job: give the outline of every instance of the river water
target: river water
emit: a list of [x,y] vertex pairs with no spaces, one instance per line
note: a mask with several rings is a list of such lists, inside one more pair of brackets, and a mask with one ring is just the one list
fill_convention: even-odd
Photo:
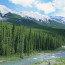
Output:
[[61,57],[65,57],[65,52],[62,52],[58,54],[54,54],[45,56],[39,55],[41,56],[35,56],[28,58],[23,59],[15,61],[11,61],[3,63],[0,64],[1,65],[30,65],[40,61],[52,59],[60,58]]

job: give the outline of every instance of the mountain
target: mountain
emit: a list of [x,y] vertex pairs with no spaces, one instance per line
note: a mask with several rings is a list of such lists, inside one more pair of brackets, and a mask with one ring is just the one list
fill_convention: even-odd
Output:
[[[16,13],[3,5],[0,5],[0,20],[5,21],[9,20],[8,19],[6,14],[10,12],[11,13]],[[6,16],[5,17],[5,15],[6,15]]]
[[39,12],[27,11],[23,11],[22,13],[21,11],[19,15],[26,18],[32,19],[36,19],[38,21],[48,23],[50,22],[48,21],[50,18],[50,17],[37,13]]
[[0,5],[0,12],[2,15],[3,16],[7,13],[12,12],[10,13],[14,13],[15,12],[11,10],[3,5]]
[[37,12],[28,11],[18,12],[13,11],[6,7],[2,5],[0,5],[0,20],[3,21],[10,22],[12,24],[13,23],[17,25],[22,25],[30,27],[38,27],[36,28],[41,27],[43,28],[44,27],[60,28],[65,29],[65,18],[60,16],[54,16],[56,17],[53,16],[49,16],[51,17],[40,14]]
[[59,16],[50,16],[51,19],[60,23],[65,24],[65,17]]
[[6,7],[2,5],[0,5],[0,14],[2,14],[2,16],[3,16],[8,13],[11,12],[9,13],[14,13],[21,16],[25,18],[31,19],[35,19],[41,22],[44,22],[49,23],[48,19],[50,19],[50,17],[40,14],[37,12],[27,11],[19,12],[15,12]]

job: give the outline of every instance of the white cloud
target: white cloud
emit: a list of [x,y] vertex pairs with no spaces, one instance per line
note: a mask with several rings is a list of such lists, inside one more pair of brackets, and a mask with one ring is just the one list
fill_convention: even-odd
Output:
[[16,4],[26,7],[32,7],[32,4],[36,6],[33,7],[35,7],[39,10],[43,11],[47,14],[52,13],[50,12],[55,12],[57,8],[58,9],[61,9],[59,10],[65,11],[65,0],[53,0],[53,2],[44,3],[40,3],[40,0],[8,0],[11,2],[15,4]]
[[65,7],[63,9],[65,12]]
[[47,14],[55,11],[55,7],[53,6],[51,2],[47,3],[36,3],[37,10],[38,9],[43,11]]
[[65,12],[61,13],[63,12],[54,14],[54,16],[60,16],[65,17]]
[[59,11],[52,14],[54,16],[61,16],[65,17],[65,11],[63,10],[61,11]]
[[34,1],[36,0],[8,0],[11,2],[15,4],[21,5],[25,7],[32,7],[32,3],[36,2]]
[[53,2],[54,6],[58,9],[63,9],[65,6],[65,0],[54,0]]

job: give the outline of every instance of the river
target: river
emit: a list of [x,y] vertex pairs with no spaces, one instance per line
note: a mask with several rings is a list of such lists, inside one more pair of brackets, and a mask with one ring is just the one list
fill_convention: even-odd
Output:
[[44,55],[39,55],[27,58],[15,61],[10,61],[3,63],[0,64],[1,65],[30,65],[40,61],[52,59],[60,58],[61,57],[65,57],[65,51],[57,53],[55,53],[43,56]]

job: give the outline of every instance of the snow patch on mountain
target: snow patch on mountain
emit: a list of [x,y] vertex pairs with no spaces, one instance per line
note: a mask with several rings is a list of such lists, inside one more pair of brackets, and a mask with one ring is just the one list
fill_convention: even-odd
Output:
[[2,15],[3,16],[6,14],[10,12],[10,13],[14,13],[14,11],[10,10],[10,9],[3,5],[0,5],[0,12]]
[[24,12],[20,12],[19,15],[23,17],[28,18],[28,17],[34,19],[35,19],[42,22],[47,22],[50,18],[50,17],[37,13],[39,12],[27,11],[22,11]]
[[[60,23],[65,24],[65,17],[59,16],[49,16],[51,17],[43,15],[37,12],[30,11],[26,11],[18,12],[13,11],[5,6],[4,5],[0,5],[0,20],[3,20],[1,21],[6,20],[7,20],[7,17],[4,17],[5,14],[10,13],[8,12],[13,13],[19,15],[22,17],[32,20],[33,19],[37,20],[44,23],[50,23],[49,20],[53,20]],[[6,15],[6,16],[7,16],[8,15]]]
[[59,16],[50,16],[51,19],[60,23],[65,24],[65,17]]

